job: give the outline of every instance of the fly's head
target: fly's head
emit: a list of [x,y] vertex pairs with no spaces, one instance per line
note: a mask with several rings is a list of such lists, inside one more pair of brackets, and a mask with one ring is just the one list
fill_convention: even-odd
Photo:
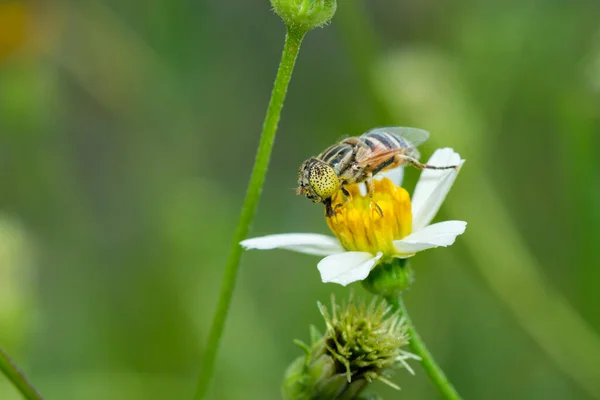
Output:
[[298,187],[296,191],[297,195],[303,195],[315,203],[319,202],[323,202],[332,197],[335,193],[341,189],[341,184],[340,180],[332,167],[326,163],[315,158],[311,158],[303,162],[298,172]]

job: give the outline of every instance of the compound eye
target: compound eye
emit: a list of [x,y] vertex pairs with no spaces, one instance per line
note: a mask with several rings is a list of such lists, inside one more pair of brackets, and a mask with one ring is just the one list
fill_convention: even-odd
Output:
[[332,197],[341,187],[340,182],[333,168],[326,164],[316,164],[311,167],[309,175],[309,182],[316,194],[320,197],[324,199]]

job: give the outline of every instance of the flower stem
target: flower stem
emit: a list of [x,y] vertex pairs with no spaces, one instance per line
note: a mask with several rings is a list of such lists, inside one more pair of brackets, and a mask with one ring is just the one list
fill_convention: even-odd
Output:
[[37,391],[27,379],[25,376],[5,351],[4,349],[0,347],[0,369],[4,374],[22,394],[27,400],[43,400],[42,396]]
[[390,305],[401,313],[406,322],[407,330],[410,336],[410,346],[413,352],[421,358],[421,364],[429,377],[438,389],[445,399],[460,400],[460,396],[446,376],[443,371],[436,362],[418,333],[408,313],[401,295],[385,297]]
[[288,28],[285,39],[284,47],[267,111],[251,177],[234,236],[231,244],[230,251],[224,273],[217,307],[205,349],[204,359],[199,374],[196,393],[194,399],[199,400],[204,397],[208,389],[213,372],[220,341],[231,300],[242,253],[242,249],[239,243],[247,237],[250,225],[254,217],[266,174],[278,124],[285,97],[302,40],[307,31]]

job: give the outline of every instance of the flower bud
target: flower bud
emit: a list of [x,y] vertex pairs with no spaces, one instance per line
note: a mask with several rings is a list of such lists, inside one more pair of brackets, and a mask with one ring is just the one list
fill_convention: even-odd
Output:
[[270,0],[274,10],[283,20],[288,27],[292,29],[299,29],[305,32],[312,29],[325,25],[331,20],[335,13],[337,6],[336,0]]
[[360,394],[372,380],[379,380],[393,387],[398,387],[386,379],[387,375],[392,369],[403,366],[411,370],[405,360],[417,357],[401,349],[409,341],[403,321],[397,313],[391,313],[386,302],[375,299],[368,305],[362,303],[355,305],[351,298],[347,306],[339,307],[332,298],[331,315],[328,309],[319,303],[319,309],[326,322],[327,330],[324,335],[319,335],[315,328],[311,328],[311,346],[297,342],[307,353],[295,360],[286,371],[282,392],[285,400],[308,400],[312,399],[331,400],[344,400],[378,398]]
[[31,239],[23,225],[18,220],[0,213],[0,335],[3,345],[19,351],[25,350],[28,337],[32,331],[35,324],[35,313],[33,307],[35,300],[35,288],[33,264],[34,245]]
[[368,277],[362,281],[363,287],[372,293],[384,297],[399,294],[409,287],[414,282],[414,273],[408,261],[404,259],[395,258],[390,261],[381,263],[371,271]]

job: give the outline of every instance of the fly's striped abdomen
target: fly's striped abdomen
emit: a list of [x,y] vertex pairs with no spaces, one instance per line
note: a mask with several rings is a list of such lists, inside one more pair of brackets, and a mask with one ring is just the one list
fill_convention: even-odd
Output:
[[361,135],[359,139],[368,146],[372,152],[377,152],[397,149],[401,153],[414,158],[419,159],[419,153],[414,145],[404,138],[390,132],[374,131]]
[[404,139],[391,133],[381,132],[370,132],[358,137],[363,143],[367,144],[372,151],[381,150],[403,149],[413,147],[411,144]]
[[344,170],[345,170],[352,160],[354,155],[352,146],[348,144],[338,144],[331,146],[318,156],[317,159],[322,160],[333,168],[337,174],[339,174]]

